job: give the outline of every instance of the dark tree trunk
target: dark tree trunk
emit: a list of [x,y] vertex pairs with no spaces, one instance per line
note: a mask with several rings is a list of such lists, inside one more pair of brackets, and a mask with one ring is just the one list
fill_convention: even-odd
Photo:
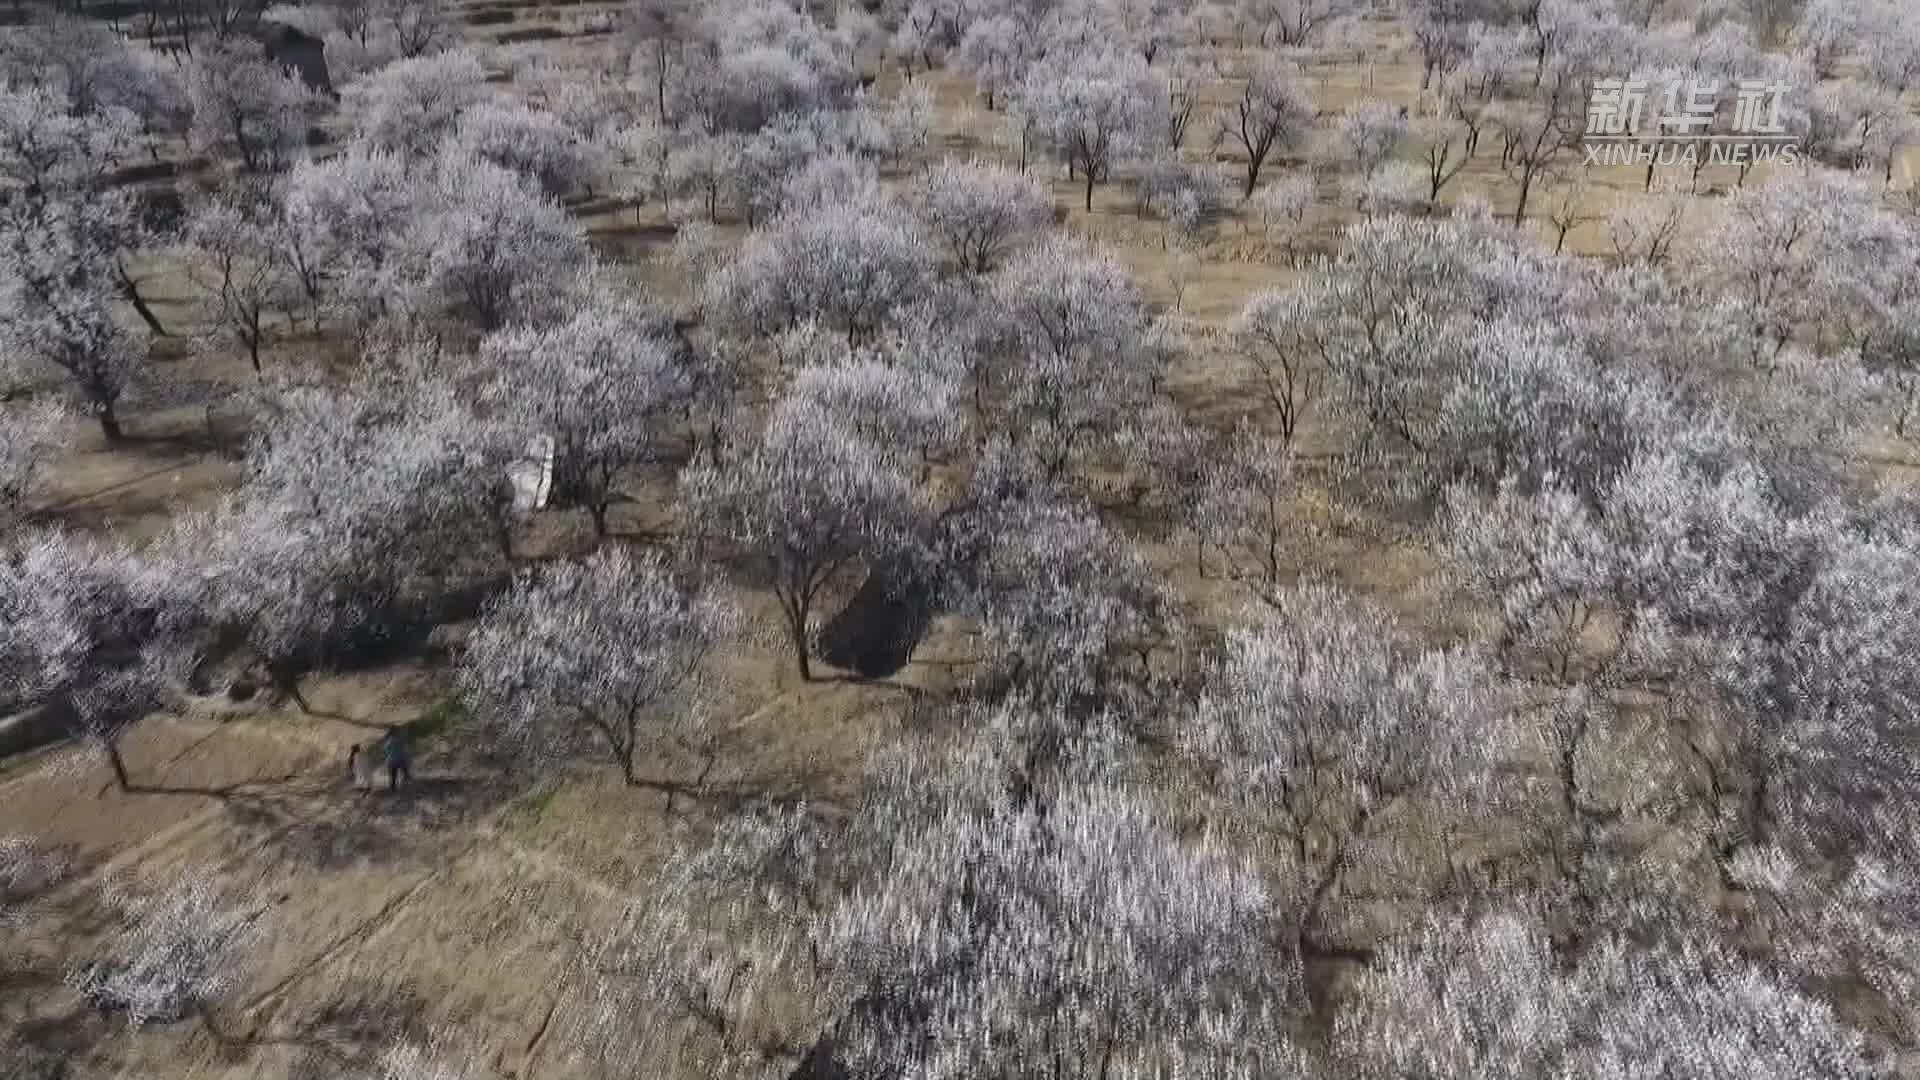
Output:
[[794,651],[798,672],[804,681],[812,681],[813,677],[811,667],[806,630],[806,609],[797,602],[789,606],[787,613],[789,635]]
[[137,285],[123,267],[116,267],[122,293],[143,321],[155,335],[165,337],[169,334],[139,292]]
[[274,684],[287,699],[293,701],[303,714],[313,715],[313,709],[301,690],[299,673],[291,663],[281,662],[269,665],[269,674]]
[[659,42],[656,88],[657,104],[660,122],[667,125],[667,65],[666,61],[667,41],[663,36]]
[[1530,198],[1530,191],[1534,176],[1531,168],[1524,170],[1521,177],[1517,203],[1512,224],[1516,229],[1524,222],[1528,203]]

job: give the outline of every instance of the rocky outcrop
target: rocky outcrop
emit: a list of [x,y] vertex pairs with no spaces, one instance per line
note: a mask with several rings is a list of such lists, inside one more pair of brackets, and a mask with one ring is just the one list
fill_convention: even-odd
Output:
[[253,36],[260,41],[270,59],[296,72],[310,90],[332,97],[337,97],[330,80],[323,41],[294,27],[271,21],[261,21],[253,31]]

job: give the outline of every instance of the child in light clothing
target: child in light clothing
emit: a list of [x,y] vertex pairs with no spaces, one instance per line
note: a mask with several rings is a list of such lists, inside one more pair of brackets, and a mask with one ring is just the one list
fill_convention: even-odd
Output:
[[364,794],[373,790],[376,783],[379,763],[373,748],[355,744],[351,747],[348,757],[349,772],[356,790]]

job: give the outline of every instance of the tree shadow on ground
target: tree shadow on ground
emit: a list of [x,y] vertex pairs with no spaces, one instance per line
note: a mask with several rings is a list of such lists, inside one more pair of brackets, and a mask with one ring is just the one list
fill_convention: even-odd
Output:
[[326,785],[280,796],[229,800],[225,805],[227,820],[255,845],[299,865],[325,869],[365,862],[383,863],[416,858],[423,849],[444,841],[445,836],[510,799],[515,786],[485,776],[423,776],[395,791],[380,787],[368,792]]
[[282,1035],[269,1031],[243,1040],[250,1047],[288,1046],[297,1050],[287,1073],[289,1080],[337,1080],[342,1077],[373,1075],[381,1055],[396,1042],[427,1042],[427,1001],[409,982],[353,977],[339,985],[319,1007],[306,1014]]
[[71,1076],[95,1075],[85,1067],[97,1058],[99,1048],[109,1031],[109,1019],[79,1002],[62,1009],[37,1013],[13,1024],[10,1032],[0,1033],[1,1077],[11,1080],[54,1080]]

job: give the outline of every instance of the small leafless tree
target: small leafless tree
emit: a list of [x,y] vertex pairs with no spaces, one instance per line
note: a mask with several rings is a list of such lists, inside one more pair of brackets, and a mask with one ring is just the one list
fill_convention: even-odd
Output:
[[1557,71],[1551,74],[1533,101],[1512,107],[1502,113],[1498,122],[1509,146],[1502,162],[1508,174],[1518,185],[1513,221],[1516,228],[1524,221],[1535,185],[1576,144],[1584,122],[1584,82],[1572,72]]
[[1193,527],[1201,544],[1219,550],[1227,560],[1229,577],[1249,584],[1257,592],[1271,594],[1280,588],[1291,551],[1308,529],[1300,518],[1293,455],[1287,439],[1264,436],[1244,425],[1206,470],[1204,485],[1196,502]]
[[1309,284],[1286,290],[1266,290],[1250,300],[1232,327],[1238,355],[1248,363],[1274,416],[1282,442],[1291,446],[1302,419],[1319,395],[1324,375],[1325,356],[1320,351],[1319,338],[1306,321],[1317,318],[1317,302]]
[[1286,152],[1304,146],[1311,132],[1315,113],[1313,104],[1292,70],[1269,56],[1256,59],[1239,98],[1218,114],[1216,139],[1230,143],[1246,156],[1246,173],[1242,196],[1252,196],[1262,169],[1274,151]]
[[1657,267],[1667,262],[1679,237],[1681,225],[1685,217],[1687,198],[1677,192],[1664,192],[1616,206],[1607,219],[1607,239],[1616,257],[1624,264],[1642,263]]
[[274,242],[270,222],[274,211],[263,200],[235,190],[210,197],[195,209],[183,234],[191,250],[190,273],[202,293],[201,320],[208,329],[209,343],[217,348],[235,343],[246,353],[256,374],[262,373],[262,355],[268,344],[273,312],[292,307],[298,300],[298,285],[282,276],[281,247]]

